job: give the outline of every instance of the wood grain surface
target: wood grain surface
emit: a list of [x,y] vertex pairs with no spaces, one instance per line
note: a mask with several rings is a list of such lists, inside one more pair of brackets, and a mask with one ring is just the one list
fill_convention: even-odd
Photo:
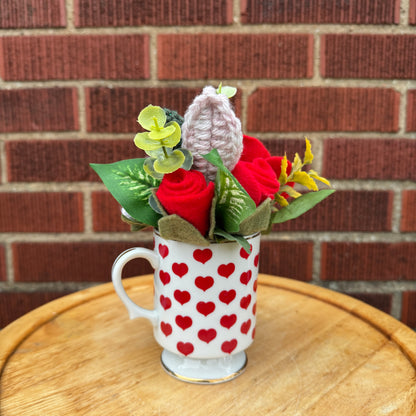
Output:
[[[347,416],[416,415],[416,333],[390,316],[347,296],[301,282],[260,274],[257,305],[258,317],[255,342],[247,351],[248,363],[246,371],[233,381],[222,384],[205,386],[188,384],[174,379],[165,373],[160,364],[161,347],[153,340],[151,324],[143,319],[129,320],[126,311],[109,283],[55,300],[22,317],[0,332],[0,412],[1,416],[108,415],[234,415]],[[152,277],[148,275],[124,280],[125,288],[133,300],[145,307],[152,308]]]

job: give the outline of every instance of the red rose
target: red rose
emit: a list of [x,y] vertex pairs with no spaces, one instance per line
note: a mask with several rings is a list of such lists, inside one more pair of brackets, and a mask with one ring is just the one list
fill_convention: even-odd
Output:
[[266,198],[274,198],[275,193],[278,192],[280,185],[275,173],[270,165],[265,160],[258,158],[252,162],[248,162],[240,160],[237,164],[232,173],[256,204],[256,206],[260,205]]
[[196,228],[205,236],[209,229],[210,223],[210,213],[211,205],[214,194],[215,187],[213,181],[207,185],[204,175],[201,172],[193,170],[187,171],[181,168],[172,173],[164,175],[160,185],[156,193],[158,199],[168,214],[175,214],[181,217],[190,223]]
[[243,151],[240,157],[240,161],[252,162],[254,159],[259,158],[265,159],[271,156],[269,152],[263,144],[256,138],[245,135],[243,135]]

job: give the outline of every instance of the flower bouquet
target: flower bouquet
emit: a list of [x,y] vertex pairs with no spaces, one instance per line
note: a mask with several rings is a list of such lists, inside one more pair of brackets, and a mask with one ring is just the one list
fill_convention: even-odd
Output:
[[206,247],[213,242],[237,241],[248,253],[251,247],[245,237],[258,233],[268,233],[273,225],[293,219],[301,215],[335,191],[331,189],[318,189],[318,182],[330,186],[329,181],[321,177],[312,169],[303,169],[313,161],[310,142],[305,138],[306,146],[303,160],[297,153],[293,161],[289,161],[286,156],[272,156],[263,144],[257,139],[243,134],[240,120],[235,115],[230,100],[237,89],[219,86],[218,90],[208,85],[194,100],[182,117],[174,111],[151,105],[143,109],[138,116],[138,122],[145,131],[135,135],[134,142],[137,147],[145,151],[148,157],[125,160],[109,164],[90,164],[122,208],[122,219],[131,225],[133,231],[152,226],[162,238]]
[[[154,250],[138,247],[128,249],[117,257],[112,268],[112,280],[117,294],[128,310],[131,319],[142,317],[151,321],[155,339],[163,349],[161,360],[164,369],[178,380],[201,384],[210,384],[228,381],[240,375],[247,363],[246,350],[254,340],[256,326],[257,282],[260,248],[260,235],[269,231],[273,225],[298,217],[332,193],[331,189],[318,190],[317,181],[329,185],[328,181],[312,170],[303,170],[314,159],[308,139],[303,161],[297,153],[292,163],[286,156],[272,156],[262,143],[255,138],[243,135],[240,120],[236,117],[229,99],[237,91],[230,87],[214,88],[208,85],[194,100],[187,110],[183,118],[174,111],[151,105],[143,109],[138,116],[138,122],[145,131],[137,134],[134,139],[136,146],[145,151],[148,157],[121,161],[110,164],[92,164],[95,170],[122,208],[122,219],[138,230],[149,226],[154,228]],[[136,258],[145,258],[154,267],[154,310],[147,310],[134,303],[123,288],[122,271],[126,263]]]

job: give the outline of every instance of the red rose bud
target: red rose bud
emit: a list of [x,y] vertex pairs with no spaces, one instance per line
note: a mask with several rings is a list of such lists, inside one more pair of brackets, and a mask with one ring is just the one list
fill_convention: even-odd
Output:
[[257,158],[261,158],[265,159],[271,156],[269,152],[266,148],[261,142],[261,141],[253,137],[248,136],[243,134],[243,151],[240,157],[241,161],[251,162]]
[[253,162],[239,161],[234,169],[232,173],[240,183],[256,204],[256,206],[260,205],[266,198],[274,198],[274,194],[278,192],[280,185],[276,176],[271,166],[264,160],[260,158],[256,158]]
[[210,210],[215,188],[213,181],[207,185],[204,175],[201,172],[193,170],[187,171],[181,168],[172,173],[164,175],[161,183],[156,193],[158,199],[168,214],[175,214],[181,217],[190,223],[199,230],[201,234],[205,236],[209,229],[210,223]]

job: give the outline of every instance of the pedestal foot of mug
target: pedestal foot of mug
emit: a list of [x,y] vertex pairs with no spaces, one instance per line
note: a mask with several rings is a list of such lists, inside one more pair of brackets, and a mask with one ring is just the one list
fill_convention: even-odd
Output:
[[164,369],[168,374],[182,381],[198,384],[216,384],[225,382],[233,379],[241,374],[245,370],[247,363],[247,357],[244,351],[222,358],[208,359],[196,359],[182,356],[163,349],[161,357],[161,362]]

